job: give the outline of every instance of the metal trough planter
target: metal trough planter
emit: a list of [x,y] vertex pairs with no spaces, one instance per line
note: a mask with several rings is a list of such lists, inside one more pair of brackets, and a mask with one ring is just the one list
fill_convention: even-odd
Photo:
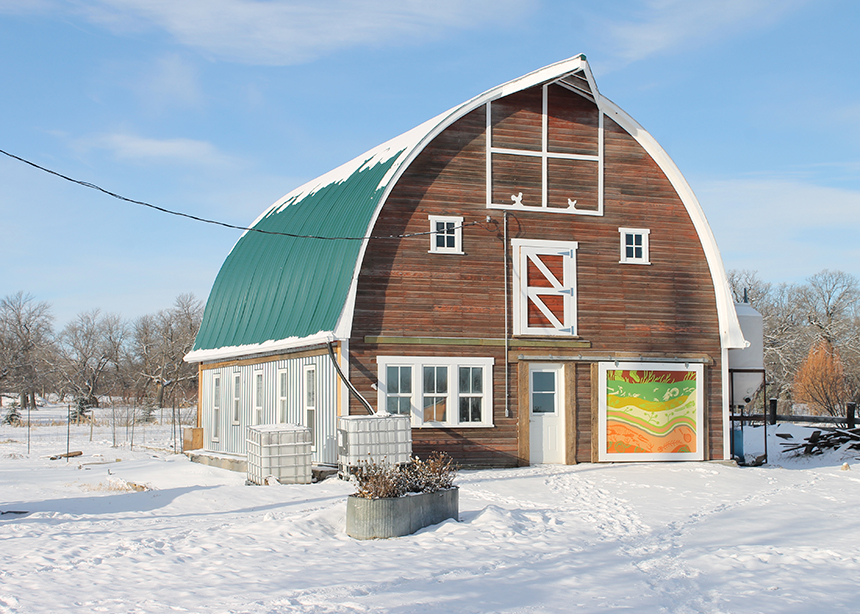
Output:
[[347,502],[346,533],[355,539],[369,539],[398,537],[412,534],[424,527],[442,522],[450,518],[457,520],[459,515],[459,490],[457,486],[449,489],[430,493],[411,494],[406,496],[394,498],[370,499],[349,495]]

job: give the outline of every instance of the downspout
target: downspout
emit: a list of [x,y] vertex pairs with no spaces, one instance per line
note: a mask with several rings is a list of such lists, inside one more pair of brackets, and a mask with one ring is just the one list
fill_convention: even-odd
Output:
[[373,415],[376,413],[368,402],[357,390],[344,374],[341,369],[335,356],[332,342],[328,342],[327,345],[329,356],[333,364],[338,375],[347,387],[350,392],[366,409],[369,415]]
[[505,344],[504,348],[505,356],[505,417],[510,419],[511,415],[510,407],[509,374],[509,307],[508,303],[509,299],[508,292],[508,213],[505,209],[503,213],[504,229],[503,233],[504,239],[504,304]]

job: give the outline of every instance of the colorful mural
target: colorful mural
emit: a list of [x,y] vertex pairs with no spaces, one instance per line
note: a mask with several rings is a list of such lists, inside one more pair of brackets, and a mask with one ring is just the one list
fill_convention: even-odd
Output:
[[600,417],[601,453],[602,460],[631,460],[698,459],[703,457],[701,447],[701,403],[702,369],[700,365],[693,366],[660,364],[624,363],[617,365],[604,363],[601,367],[601,413]]

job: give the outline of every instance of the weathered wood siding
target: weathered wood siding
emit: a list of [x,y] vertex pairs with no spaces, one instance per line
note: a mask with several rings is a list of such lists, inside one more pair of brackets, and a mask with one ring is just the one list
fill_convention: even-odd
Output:
[[[494,357],[494,428],[413,428],[414,448],[419,453],[442,448],[467,465],[508,465],[517,463],[517,368],[511,365],[508,388],[511,417],[505,418],[504,349],[484,346],[390,345],[365,343],[365,336],[501,338],[505,337],[503,211],[486,209],[486,109],[481,107],[454,123],[421,152],[394,187],[372,233],[380,236],[427,232],[429,215],[464,216],[463,255],[429,254],[429,236],[371,242],[360,270],[350,351],[350,378],[367,398],[375,399],[376,355],[457,356]],[[722,455],[720,372],[720,344],[714,291],[707,263],[695,229],[680,199],[658,166],[630,135],[607,117],[604,122],[605,186],[603,217],[527,211],[509,211],[509,238],[577,241],[578,337],[590,343],[593,353],[694,353],[709,356],[707,396],[710,458]],[[598,111],[592,102],[555,86],[550,86],[548,148],[558,152],[597,155]],[[533,150],[541,149],[541,90],[538,86],[492,104],[493,146]],[[580,195],[582,208],[597,208],[597,163],[564,160],[549,171],[549,199],[551,206],[571,194]],[[496,158],[493,165],[494,200],[510,202],[511,191],[540,195],[542,177],[521,157]],[[577,462],[592,460],[591,369],[588,363],[576,365],[576,441],[571,441]],[[620,264],[620,227],[650,229],[650,265]],[[363,413],[363,409],[351,400],[351,413]]]

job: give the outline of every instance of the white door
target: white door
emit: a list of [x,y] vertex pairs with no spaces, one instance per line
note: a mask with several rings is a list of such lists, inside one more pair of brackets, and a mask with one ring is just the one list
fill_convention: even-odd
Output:
[[529,387],[529,416],[530,464],[548,463],[559,464],[565,463],[565,432],[563,398],[564,400],[562,370],[560,365],[532,364],[530,368]]

